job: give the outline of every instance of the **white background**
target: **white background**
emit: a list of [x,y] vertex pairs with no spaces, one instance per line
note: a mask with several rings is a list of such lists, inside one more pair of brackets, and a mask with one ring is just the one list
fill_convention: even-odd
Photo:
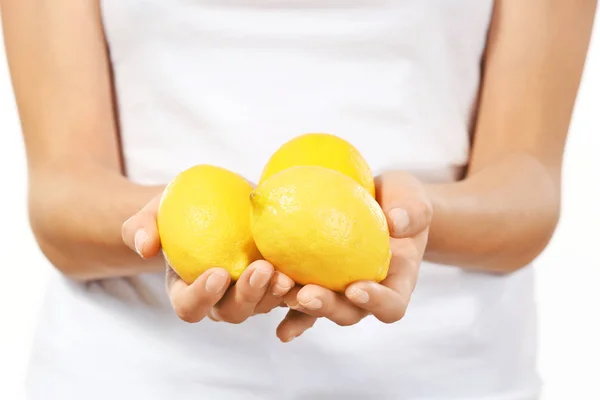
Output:
[[[537,262],[538,279],[537,296],[540,307],[540,368],[545,384],[543,400],[600,399],[600,156],[600,27],[596,28],[567,146],[564,170],[564,205],[561,222],[552,242]],[[4,52],[0,46],[0,249],[4,261],[1,266],[0,285],[0,400],[15,400],[25,372],[37,315],[50,267],[39,252],[29,231],[26,210],[26,163],[16,110],[9,80]]]

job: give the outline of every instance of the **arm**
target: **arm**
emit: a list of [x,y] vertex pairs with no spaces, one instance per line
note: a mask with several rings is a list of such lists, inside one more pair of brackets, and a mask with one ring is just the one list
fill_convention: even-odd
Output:
[[[26,145],[29,173],[29,210],[32,229],[40,247],[50,261],[67,276],[83,280],[128,275],[165,270],[164,261],[159,255],[160,243],[155,220],[162,187],[145,187],[130,182],[122,174],[108,60],[98,4],[92,1],[2,0],[2,14],[7,52]],[[273,266],[264,261],[257,261],[246,269],[236,284],[229,290],[230,277],[226,270],[212,267],[189,286],[169,270],[167,282],[168,292],[175,312],[185,321],[196,322],[207,316],[215,320],[239,323],[254,314],[268,312],[281,304],[281,297],[295,284],[290,278],[274,271]]]
[[529,1],[501,0],[496,2],[484,67],[484,76],[471,160],[466,178],[461,182],[427,187],[434,211],[425,258],[431,261],[501,273],[514,271],[528,264],[545,248],[553,233],[559,218],[562,157],[572,111],[584,65],[597,1],[545,0]]
[[41,250],[52,263],[65,274],[78,279],[89,279],[132,274],[163,269],[160,259],[144,260],[136,256],[121,240],[121,225],[162,189],[135,185],[122,176],[108,60],[101,23],[99,5],[93,1],[67,1],[2,0],[2,13],[5,42],[13,84],[21,120],[28,161],[29,179],[29,210],[31,227]]
[[496,0],[484,69],[484,76],[471,161],[465,179],[455,183],[425,186],[414,177],[402,171],[388,171],[377,178],[377,197],[388,218],[392,256],[387,278],[379,283],[361,281],[350,284],[343,296],[312,284],[293,288],[283,299],[291,309],[278,327],[277,334],[285,343],[310,328],[320,316],[342,325],[354,325],[370,313],[384,323],[393,323],[403,318],[416,284],[421,259],[489,272],[507,273],[523,267],[538,255],[550,239],[559,218],[562,154],[590,37],[596,0],[544,0]]

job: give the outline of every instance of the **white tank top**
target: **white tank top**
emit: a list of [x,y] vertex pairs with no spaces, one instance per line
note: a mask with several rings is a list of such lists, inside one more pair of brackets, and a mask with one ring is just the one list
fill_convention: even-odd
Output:
[[[388,169],[410,170],[427,182],[456,180],[469,159],[469,130],[479,85],[480,63],[494,1],[488,0],[102,0],[102,10],[116,81],[122,142],[129,178],[142,184],[164,184],[182,170],[199,162],[223,166],[256,181],[270,154],[286,140],[305,132],[330,132],[348,139],[362,152],[376,173]],[[274,332],[285,311],[280,309],[238,325],[205,321],[191,325],[178,320],[169,306],[162,273],[83,284],[71,282],[56,274],[49,289],[32,357],[28,386],[29,399],[92,400],[291,399],[516,400],[536,398],[539,386],[535,366],[535,313],[531,267],[505,278],[469,272],[455,267],[425,263],[406,318],[389,326],[369,317],[353,327],[339,327],[325,320],[288,345],[279,342]]]

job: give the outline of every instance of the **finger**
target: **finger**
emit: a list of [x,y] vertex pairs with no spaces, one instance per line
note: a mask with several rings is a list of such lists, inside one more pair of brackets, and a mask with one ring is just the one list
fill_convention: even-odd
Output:
[[241,323],[254,314],[255,308],[266,292],[274,272],[274,267],[268,262],[261,259],[250,264],[242,274],[235,284],[225,295],[215,308],[220,320],[236,324]]
[[282,342],[286,343],[291,341],[295,338],[299,336],[314,325],[318,317],[311,316],[295,310],[289,310],[285,317],[277,328],[276,332],[277,336]]
[[296,285],[287,292],[283,297],[283,301],[286,305],[288,307],[291,309],[298,311],[306,311],[299,303],[297,296],[302,286],[298,286]]
[[404,317],[413,291],[416,285],[420,261],[418,249],[414,248],[413,240],[406,239],[392,239],[393,255],[387,277],[379,284],[372,282],[362,281],[353,283],[346,289],[345,294],[351,303],[369,312],[384,323],[395,323]]
[[139,211],[122,225],[122,238],[125,244],[131,249],[135,251],[143,258],[150,258],[156,255],[160,249],[160,240],[156,223],[157,212],[161,196],[157,195]]
[[220,316],[219,316],[217,311],[215,307],[211,307],[206,316],[208,318],[214,322],[221,322]]
[[363,309],[357,307],[344,296],[317,285],[307,285],[298,291],[297,298],[299,305],[303,308],[303,312],[313,316],[326,318],[341,326],[347,326],[355,324],[365,317],[368,313]]
[[177,274],[168,266],[167,275],[167,289],[172,306],[176,314],[184,321],[191,323],[199,322],[206,316],[209,311],[222,297],[229,285],[230,279],[230,275],[226,270],[219,268],[212,268],[200,275],[192,284],[188,284],[176,275]]
[[288,293],[295,285],[294,281],[286,275],[276,270],[272,280],[272,284],[270,290],[271,294],[277,297],[282,297]]
[[254,312],[257,314],[270,312],[273,309],[279,306],[283,301],[283,296],[289,292],[294,285],[294,281],[279,271],[275,271],[271,280],[269,288],[257,305]]
[[398,201],[393,207],[385,212],[391,236],[395,238],[406,238],[415,236],[427,228],[430,224],[432,212],[430,206],[422,200],[413,198],[405,198]]
[[267,292],[264,297],[259,302],[256,306],[254,310],[254,314],[264,314],[268,313],[275,308],[279,307],[283,302],[282,298],[273,295]]
[[417,179],[411,175],[401,171],[389,171],[376,178],[377,198],[386,216],[391,236],[397,238],[412,237],[426,229],[431,222],[432,214],[432,208],[428,194],[421,183]]

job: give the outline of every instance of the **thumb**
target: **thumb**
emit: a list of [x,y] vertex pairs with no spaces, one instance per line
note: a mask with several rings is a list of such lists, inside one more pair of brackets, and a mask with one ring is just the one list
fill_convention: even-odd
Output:
[[402,238],[413,237],[424,231],[429,226],[431,219],[431,213],[430,208],[427,203],[419,201],[412,201],[412,200],[401,205],[397,205],[387,211],[386,214],[390,235],[394,238]]
[[143,258],[150,258],[156,255],[160,249],[160,240],[156,220],[158,208],[160,201],[161,193],[155,197],[140,210],[122,225],[122,238],[125,244],[131,249],[135,251]]
[[390,233],[393,238],[400,238],[413,237],[427,229],[430,224],[432,216],[432,210],[431,203],[426,191],[421,182],[411,175],[400,171],[390,171],[380,176],[376,181],[378,200],[386,216]]

